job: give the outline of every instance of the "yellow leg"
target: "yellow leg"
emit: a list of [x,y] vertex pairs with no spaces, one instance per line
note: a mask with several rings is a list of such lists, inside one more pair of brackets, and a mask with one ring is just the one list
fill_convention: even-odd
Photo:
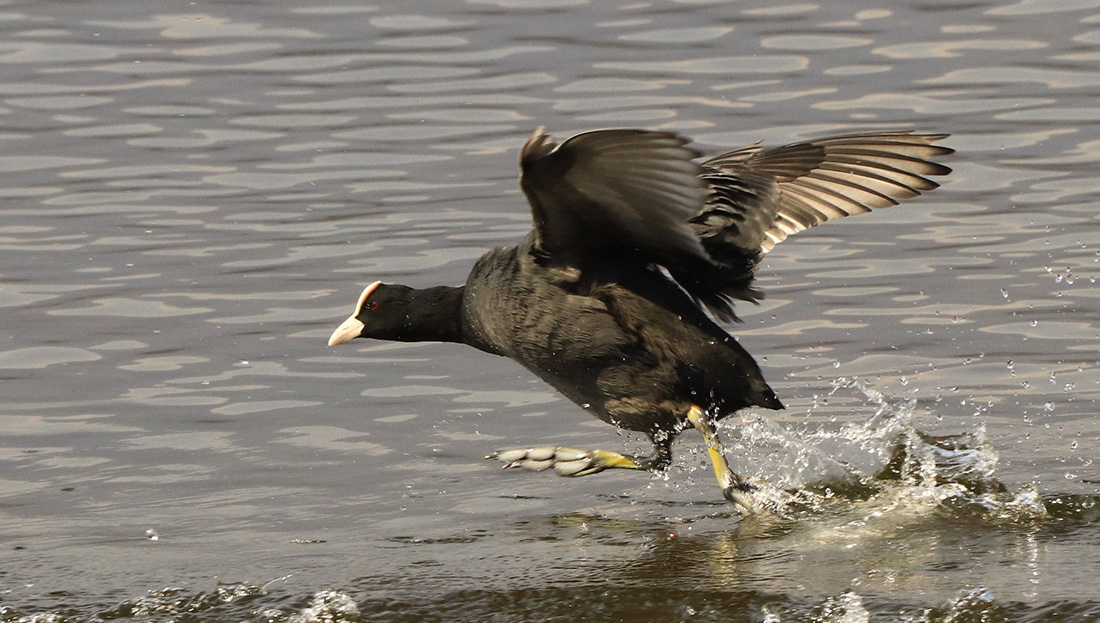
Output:
[[724,452],[713,424],[700,407],[694,405],[688,410],[687,419],[703,436],[712,465],[718,482],[722,490],[723,496],[741,510],[747,512],[755,512],[758,506],[751,494],[753,487],[738,476],[729,466],[724,456]]

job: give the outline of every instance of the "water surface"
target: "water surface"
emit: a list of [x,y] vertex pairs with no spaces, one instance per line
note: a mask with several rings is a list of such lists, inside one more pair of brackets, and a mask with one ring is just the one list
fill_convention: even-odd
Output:
[[[677,621],[1092,621],[1099,618],[1100,490],[1099,181],[1100,2],[1090,0],[951,3],[603,2],[492,0],[463,3],[339,3],[9,2],[0,7],[0,309],[0,621],[636,620]],[[789,469],[794,458],[860,463],[855,444],[887,418],[908,431],[979,436],[987,474],[960,492],[942,473],[916,471],[787,517],[741,518],[720,498],[696,436],[684,434],[667,477],[608,473],[578,480],[500,470],[480,458],[496,449],[546,443],[640,451],[646,445],[591,418],[512,362],[456,345],[367,343],[329,350],[324,341],[366,284],[379,278],[419,286],[462,283],[473,258],[528,231],[529,214],[516,184],[518,147],[539,124],[558,135],[612,125],[681,131],[711,153],[759,140],[774,145],[834,132],[908,128],[951,133],[953,173],[941,190],[906,205],[800,234],[771,252],[759,274],[766,301],[740,307],[737,332],[789,409],[749,415],[726,428],[733,463],[779,483],[800,486],[815,469]]]

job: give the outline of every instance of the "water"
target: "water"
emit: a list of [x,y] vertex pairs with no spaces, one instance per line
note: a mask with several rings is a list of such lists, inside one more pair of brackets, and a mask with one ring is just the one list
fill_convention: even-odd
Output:
[[[0,9],[0,212],[0,422],[0,621],[519,621],[1093,621],[1100,618],[1100,477],[1098,264],[1100,1],[1035,0],[998,3],[606,3],[514,1],[457,3],[292,3],[6,2]],[[954,172],[941,190],[910,204],[800,234],[770,253],[759,277],[768,299],[740,307],[739,335],[789,409],[736,418],[723,430],[734,466],[796,492],[783,513],[741,519],[719,495],[696,434],[683,434],[667,477],[611,472],[577,480],[500,470],[480,458],[494,450],[539,443],[638,450],[646,445],[589,417],[512,363],[455,345],[366,343],[329,350],[324,342],[366,284],[378,278],[418,286],[461,283],[474,257],[525,233],[530,219],[516,184],[518,147],[538,124],[560,136],[600,126],[641,126],[680,130],[711,153],[761,139],[773,144],[840,131],[907,128],[952,132]],[[970,451],[936,450],[919,435],[969,435]]]

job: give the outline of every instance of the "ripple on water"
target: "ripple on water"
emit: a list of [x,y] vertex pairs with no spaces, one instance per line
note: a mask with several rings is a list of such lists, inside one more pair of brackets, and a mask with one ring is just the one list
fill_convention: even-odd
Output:
[[658,44],[693,43],[718,39],[733,31],[733,28],[720,26],[703,27],[651,30],[620,35],[617,37],[622,41]]
[[[806,622],[1098,619],[1100,608],[1090,593],[1098,566],[1096,322],[1096,134],[1100,5],[1096,0],[905,4],[868,8],[808,2],[674,3],[502,0],[408,3],[235,2],[171,9],[156,3],[16,3],[0,14],[1,171],[0,304],[5,320],[0,351],[0,533],[5,534],[0,620],[28,622],[124,619],[216,621],[655,620]],[[515,180],[518,147],[539,123],[558,134],[612,124],[681,130],[714,153],[763,138],[769,145],[843,131],[904,128],[952,132],[952,174],[931,198],[803,235],[768,256],[759,274],[769,296],[734,328],[790,409],[735,419],[724,429],[732,461],[782,488],[766,489],[785,516],[738,517],[718,492],[698,436],[687,430],[676,442],[677,464],[667,474],[607,473],[579,480],[499,471],[480,459],[488,452],[535,442],[648,452],[645,436],[619,436],[510,362],[446,345],[367,342],[331,352],[324,340],[366,283],[380,277],[416,284],[460,283],[475,256],[525,235],[531,218]],[[865,383],[831,389],[830,379],[858,372]],[[930,438],[940,432],[967,436],[967,448]]]
[[55,365],[63,365],[71,363],[91,362],[101,360],[101,356],[89,350],[81,348],[54,346],[41,346],[24,348],[5,351],[0,351],[0,369],[11,370],[20,370],[43,369]]
[[688,75],[703,74],[709,75],[750,74],[799,71],[807,68],[809,61],[808,57],[788,55],[757,55],[749,57],[711,57],[688,59],[676,61],[649,61],[603,62],[595,63],[594,67],[607,70],[631,72],[642,72],[659,75],[668,74],[684,74]]

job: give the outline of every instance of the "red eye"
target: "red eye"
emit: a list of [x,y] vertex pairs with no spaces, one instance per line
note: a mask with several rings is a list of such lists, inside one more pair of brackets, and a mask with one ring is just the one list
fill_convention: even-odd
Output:
[[372,310],[378,310],[380,306],[378,302],[372,302],[370,306],[371,311]]

